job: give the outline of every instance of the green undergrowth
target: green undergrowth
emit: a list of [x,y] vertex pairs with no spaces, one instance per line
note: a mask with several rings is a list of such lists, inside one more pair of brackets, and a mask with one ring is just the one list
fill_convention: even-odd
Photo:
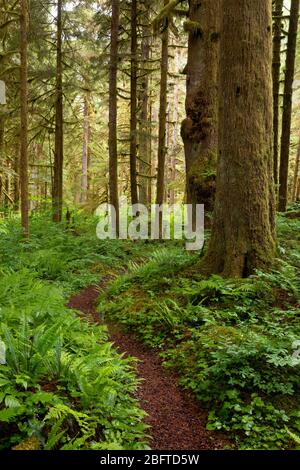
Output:
[[145,343],[160,350],[166,366],[176,368],[180,375],[182,385],[192,390],[208,411],[207,429],[227,432],[235,446],[244,449],[293,449],[297,443],[292,436],[300,435],[300,361],[298,352],[300,341],[300,224],[299,219],[294,220],[280,217],[278,224],[279,241],[278,257],[272,271],[268,273],[260,272],[248,279],[240,280],[224,279],[215,275],[206,280],[198,273],[198,256],[189,254],[179,247],[158,249],[148,262],[141,266],[132,264],[127,274],[115,281],[99,300],[99,311],[103,317],[120,323],[138,333]]
[[[134,397],[137,384],[134,361],[123,357],[116,353],[109,342],[105,326],[93,325],[65,306],[67,297],[73,292],[110,274],[114,275],[126,266],[130,258],[143,253],[144,245],[98,240],[95,235],[96,221],[81,214],[75,222],[75,227],[53,224],[48,214],[33,217],[31,221],[31,235],[29,243],[22,241],[18,219],[3,220],[0,224],[0,449],[108,449],[147,449],[147,429],[143,422],[144,414]],[[144,246],[147,253],[150,247]]]
[[132,258],[142,257],[146,258],[152,247],[145,242],[133,243],[129,241],[109,240],[99,240],[96,236],[96,229],[97,219],[86,215],[82,212],[76,216],[74,225],[68,226],[64,223],[60,225],[51,222],[51,214],[37,214],[32,217],[30,225],[31,232],[29,241],[23,242],[19,226],[19,219],[10,218],[0,222],[0,270],[18,271],[26,268],[40,279],[59,286],[67,297],[73,292],[93,283],[110,274],[115,275],[126,267]]

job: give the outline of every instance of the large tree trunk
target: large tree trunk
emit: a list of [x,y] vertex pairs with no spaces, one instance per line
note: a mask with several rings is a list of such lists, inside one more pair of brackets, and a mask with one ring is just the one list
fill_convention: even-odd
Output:
[[[165,171],[166,151],[166,128],[167,106],[168,76],[168,72],[169,58],[168,54],[169,38],[169,31],[168,18],[166,18],[161,38],[162,42],[161,49],[161,65],[160,88],[159,124],[158,149],[157,187],[156,200],[156,204],[159,205],[163,204],[164,200]],[[161,237],[162,217],[160,213],[159,222],[159,234]],[[169,1],[165,0],[164,2],[165,6]]]
[[136,169],[137,155],[137,0],[132,0],[131,5],[131,74],[130,113],[130,169],[131,191],[131,200],[132,204],[138,204],[137,173]]
[[217,187],[213,228],[208,250],[203,262],[203,269],[210,273],[219,273],[229,277],[245,277],[255,272],[256,269],[263,269],[272,262],[275,251],[275,204],[273,174],[272,135],[272,79],[271,75],[272,55],[272,9],[270,0],[224,0],[221,36],[219,142],[219,156],[217,178]]
[[290,144],[291,127],[292,107],[292,102],[293,86],[295,67],[296,45],[297,40],[298,22],[300,0],[291,0],[290,20],[289,27],[286,61],[283,106],[282,125],[281,146],[279,192],[279,211],[285,212],[287,207],[288,197],[288,178],[289,166]]
[[20,7],[21,7],[20,16],[20,53],[21,57],[20,72],[20,116],[21,124],[20,147],[20,178],[21,200],[21,220],[24,238],[29,238],[29,203],[28,180],[28,95],[27,48],[28,44],[27,40],[28,22],[27,0],[21,0]]
[[182,136],[184,144],[186,165],[186,181],[187,203],[192,204],[205,204],[205,211],[212,211],[215,193],[215,186],[217,159],[218,132],[217,128],[218,100],[217,94],[218,86],[220,6],[220,0],[204,0],[200,2],[196,0],[190,0],[189,19],[186,23],[186,28],[189,32],[187,76],[186,117],[182,124]]
[[299,135],[299,139],[297,151],[295,166],[294,174],[293,189],[292,200],[295,201],[297,200],[297,191],[299,175],[300,161],[300,137]]
[[283,0],[276,0],[274,7],[274,21],[273,44],[273,114],[273,119],[274,141],[273,148],[274,146],[274,180],[276,187],[278,183],[278,165],[279,145],[278,147],[279,139],[279,103],[280,81],[281,57],[281,43],[282,27],[281,29],[282,22],[283,4]]
[[59,223],[62,219],[63,189],[63,101],[62,78],[62,0],[57,0],[57,43],[56,48],[57,52],[56,77],[56,95],[55,118],[55,144],[54,167],[53,203],[53,220]]
[[116,225],[117,235],[119,232],[119,209],[118,186],[118,165],[117,142],[117,82],[118,60],[118,43],[119,21],[120,9],[119,0],[112,0],[111,34],[110,63],[109,80],[109,201],[111,205],[113,205],[116,211]]

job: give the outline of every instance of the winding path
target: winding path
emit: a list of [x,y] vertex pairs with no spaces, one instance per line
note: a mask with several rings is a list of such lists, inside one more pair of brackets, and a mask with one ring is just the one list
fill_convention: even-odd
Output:
[[[218,434],[207,431],[205,427],[206,419],[206,414],[189,392],[181,388],[178,384],[178,377],[172,372],[163,367],[160,357],[154,350],[150,349],[138,340],[134,333],[125,333],[117,326],[109,325],[110,338],[117,350],[128,356],[133,356],[139,359],[137,367],[138,376],[142,379],[137,394],[140,405],[148,414],[145,421],[151,426],[150,430],[151,440],[150,445],[153,450],[217,450],[223,448],[229,443]],[[98,286],[90,286],[70,299],[68,306],[91,316],[97,324],[101,321],[95,306],[100,290],[103,290],[110,280],[106,279]]]

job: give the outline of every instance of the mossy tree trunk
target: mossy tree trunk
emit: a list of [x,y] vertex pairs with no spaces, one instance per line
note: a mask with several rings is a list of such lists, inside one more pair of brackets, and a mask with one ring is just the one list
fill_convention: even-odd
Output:
[[285,212],[287,207],[288,197],[289,158],[290,152],[291,121],[292,117],[292,105],[293,85],[295,69],[295,63],[297,36],[300,0],[291,0],[290,19],[289,26],[286,61],[283,105],[282,125],[281,144],[279,188],[279,211]]
[[149,72],[150,46],[151,29],[150,28],[149,11],[150,5],[147,1],[143,6],[143,18],[141,48],[142,58],[141,76],[142,74],[141,83],[140,106],[139,141],[139,172],[140,176],[139,181],[139,201],[141,204],[148,205],[150,201],[148,200],[149,194],[149,186],[151,183],[151,165],[150,142],[150,131],[151,123],[149,117]]
[[86,91],[83,100],[83,133],[82,156],[82,164],[81,187],[81,202],[84,203],[87,201],[88,185],[89,161],[90,134],[90,102],[89,91]]
[[28,177],[28,77],[27,54],[28,40],[27,42],[28,30],[28,19],[27,0],[21,0],[20,5],[20,54],[21,58],[20,69],[20,119],[21,123],[20,142],[20,179],[21,201],[21,221],[24,238],[29,238],[29,192],[28,188],[29,184]]
[[295,165],[294,173],[293,190],[292,199],[293,201],[297,201],[297,190],[299,182],[299,177],[300,159],[300,134],[299,136],[299,140],[298,145],[296,158]]
[[13,165],[14,175],[13,184],[14,206],[14,210],[19,211],[20,199],[20,150],[20,135],[16,136],[17,148],[14,158]]
[[131,59],[130,90],[130,170],[131,192],[131,201],[132,205],[137,204],[138,202],[137,170],[137,0],[131,0]]
[[[175,191],[176,183],[176,169],[178,146],[178,138],[179,116],[179,109],[180,111],[179,102],[179,97],[180,85],[178,76],[175,75],[173,107],[173,113],[172,117],[173,125],[171,140],[172,142],[170,152],[170,181],[172,186],[170,190],[169,199],[170,206],[171,205],[175,204],[176,198],[176,189]],[[180,67],[180,49],[175,49],[175,74],[178,74]]]
[[226,6],[222,11],[220,76],[219,153],[215,210],[211,239],[202,267],[208,273],[218,273],[228,277],[245,277],[254,273],[256,269],[264,269],[272,262],[275,251],[275,207],[272,144],[273,137],[272,124],[272,78],[271,74],[272,58],[272,8],[270,0],[225,0]]
[[[167,16],[166,18],[161,37],[162,44],[161,47],[161,65],[160,88],[159,122],[158,151],[157,187],[156,204],[161,205],[164,201],[165,173],[166,151],[166,138],[167,102],[168,80],[169,54],[169,21]],[[167,5],[168,1],[164,0],[164,4]]]
[[280,81],[281,57],[281,46],[282,26],[283,0],[276,0],[274,4],[273,49],[273,119],[274,141],[273,148],[274,146],[274,181],[276,186],[278,183],[278,179],[279,145],[278,147],[279,139],[279,103]]
[[118,185],[118,166],[117,143],[117,83],[118,61],[118,41],[119,25],[120,7],[119,0],[112,0],[111,33],[110,59],[109,78],[109,139],[108,143],[109,149],[109,203],[114,206],[116,210],[116,230],[119,234],[119,208]]
[[189,31],[187,72],[186,118],[183,122],[181,132],[184,144],[186,167],[186,182],[187,202],[191,204],[205,204],[205,211],[212,211],[214,203],[217,156],[218,133],[217,128],[218,100],[217,92],[218,88],[219,44],[220,0],[189,0],[189,18],[186,24],[186,30]]
[[55,116],[55,150],[54,157],[53,202],[53,220],[56,222],[61,222],[62,218],[63,192],[63,112],[63,96],[62,73],[62,35],[63,31],[62,22],[62,10],[63,0],[57,0],[57,32],[56,55],[56,93]]
[[5,159],[4,144],[5,124],[4,117],[0,115],[0,183],[1,181],[0,188],[0,204],[2,207],[3,201],[3,195],[4,197],[3,191],[3,187],[5,186],[5,182],[4,165]]
[[300,201],[300,178],[298,178],[297,188],[296,193],[296,201]]

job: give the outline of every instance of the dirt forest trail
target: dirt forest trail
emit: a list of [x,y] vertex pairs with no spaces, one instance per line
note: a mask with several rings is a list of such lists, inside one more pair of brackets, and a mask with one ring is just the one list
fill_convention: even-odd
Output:
[[[138,359],[137,370],[138,377],[141,379],[137,394],[141,407],[148,415],[145,420],[150,427],[149,433],[151,437],[150,446],[152,450],[216,450],[224,448],[228,443],[217,434],[205,429],[206,413],[192,396],[178,385],[178,378],[176,374],[163,367],[161,359],[156,351],[147,347],[137,339],[134,333],[125,332],[117,325],[108,325],[110,339],[116,349],[126,356],[131,356]],[[100,284],[88,287],[70,299],[68,306],[90,316],[97,323],[101,322],[101,318],[95,307],[99,292],[104,290],[111,278],[105,278]]]

